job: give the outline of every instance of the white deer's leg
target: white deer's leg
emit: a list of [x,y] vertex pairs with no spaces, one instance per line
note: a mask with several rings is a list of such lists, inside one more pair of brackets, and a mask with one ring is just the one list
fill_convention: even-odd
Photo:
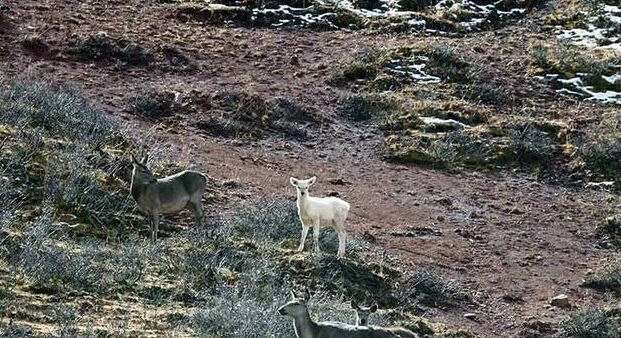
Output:
[[313,229],[314,247],[314,251],[317,255],[320,251],[319,242],[320,220],[314,220],[313,223]]
[[297,250],[299,252],[303,251],[305,243],[306,238],[310,227],[303,224],[303,228],[302,230],[300,244]]
[[152,216],[153,223],[152,234],[152,240],[154,244],[157,240],[158,231],[159,225],[159,217],[160,217],[159,213],[154,213]]
[[339,241],[339,245],[337,255],[337,257],[341,258],[344,257],[346,245],[346,232],[344,231],[339,231],[338,233],[337,231]]

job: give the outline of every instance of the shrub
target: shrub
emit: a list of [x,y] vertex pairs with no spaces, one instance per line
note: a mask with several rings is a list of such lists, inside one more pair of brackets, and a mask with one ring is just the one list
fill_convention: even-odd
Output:
[[32,284],[34,288],[41,291],[64,292],[72,290],[105,293],[111,290],[126,287],[132,287],[143,277],[147,256],[143,247],[135,243],[123,246],[120,250],[114,250],[98,240],[89,240],[81,242],[70,240],[57,225],[52,225],[51,214],[47,213],[37,219],[33,227],[26,231],[20,241],[20,246],[15,246],[13,252],[8,253],[8,258]]
[[617,160],[621,155],[621,139],[616,136],[598,131],[578,146],[578,153],[580,158],[584,161],[585,167],[597,179],[618,179],[621,175],[621,165]]
[[560,337],[577,338],[618,338],[621,327],[618,318],[613,317],[610,312],[599,309],[591,309],[572,313],[568,319],[560,323],[560,330],[561,328]]
[[466,61],[459,57],[455,51],[454,47],[447,45],[440,45],[429,53],[427,53],[430,59],[428,66],[430,69],[430,73],[439,76],[449,82],[463,82],[469,80],[472,75],[472,67]]
[[280,97],[266,101],[260,94],[237,91],[222,91],[213,96],[215,103],[225,110],[219,118],[212,118],[201,123],[202,128],[221,136],[241,138],[249,138],[264,137],[271,134],[281,135],[286,138],[295,139],[304,139],[307,135],[305,127],[314,121],[315,112],[311,109],[288,99]]
[[606,218],[597,226],[595,234],[603,242],[611,246],[616,247],[621,247],[621,215],[614,215]]
[[566,77],[572,77],[579,73],[588,73],[590,78],[600,77],[602,75],[611,75],[615,73],[616,69],[616,64],[620,61],[615,58],[601,59],[593,55],[584,53],[569,45],[564,44],[553,46],[548,46],[540,44],[535,44],[531,49],[531,54],[534,64],[540,68],[546,73],[552,73],[564,75]]
[[128,98],[128,106],[126,109],[129,113],[148,118],[157,119],[170,116],[174,114],[173,107],[174,93],[165,91],[143,91]]
[[403,303],[407,304],[409,299],[414,297],[427,304],[434,305],[454,302],[468,300],[469,296],[461,288],[456,282],[447,279],[432,270],[424,269],[413,273],[405,282],[402,292],[404,293],[401,297]]
[[378,63],[383,53],[382,51],[371,49],[364,49],[359,51],[354,57],[353,60],[348,61],[343,67],[333,73],[327,83],[334,86],[343,86],[352,81],[363,79],[373,79],[378,73],[380,64]]
[[584,284],[584,286],[607,292],[614,292],[621,295],[621,261],[617,261],[607,265],[598,271],[593,275],[588,277]]
[[282,198],[267,197],[253,200],[245,201],[238,206],[228,219],[225,220],[222,230],[228,232],[227,236],[240,236],[264,243],[283,242],[281,241],[297,238],[300,230],[298,214],[295,202]]
[[398,3],[402,10],[407,11],[421,11],[425,9],[430,6],[432,6],[439,2],[439,0],[400,0]]
[[284,337],[294,336],[293,327],[289,319],[283,317],[279,319],[277,309],[288,301],[285,299],[286,289],[275,292],[270,299],[257,299],[252,292],[252,287],[246,290],[229,287],[220,287],[217,292],[209,297],[204,308],[196,312],[190,319],[190,325],[200,336],[229,337],[267,337],[271,336]]
[[501,105],[509,103],[511,100],[509,90],[502,85],[486,83],[479,84],[466,85],[460,88],[461,95],[466,99],[470,101],[492,105]]
[[527,164],[540,164],[549,161],[553,150],[552,141],[548,134],[534,127],[526,126],[518,129],[509,129],[507,132],[509,139],[505,152],[500,156],[500,160],[514,163]]
[[90,104],[86,100],[80,91],[74,88],[53,86],[41,81],[29,80],[15,80],[0,91],[0,101],[4,103],[0,105],[0,122],[19,129],[30,128],[44,131],[47,136],[66,139],[87,145],[92,149],[99,149],[106,144],[117,143],[122,141],[117,123],[101,113]]
[[154,60],[154,56],[152,52],[138,44],[133,42],[120,39],[115,39],[110,37],[105,34],[92,35],[77,43],[77,47],[72,48],[68,50],[69,53],[75,55],[81,60],[87,61],[108,62],[120,63],[125,65],[138,66],[146,66]]
[[49,48],[40,35],[28,35],[23,38],[21,42],[22,46],[26,49],[35,52],[43,52],[47,50]]
[[[10,151],[0,153],[0,168],[6,177],[6,183],[14,187],[6,191],[8,199],[24,205],[43,203],[48,207],[52,207],[60,220],[79,226],[72,231],[84,231],[94,224],[94,234],[107,235],[110,230],[123,228],[131,223],[133,203],[128,197],[125,184],[116,177],[125,170],[124,161],[115,156],[111,149],[125,148],[125,141],[121,136],[117,123],[90,106],[76,90],[53,87],[40,81],[15,80],[0,91],[0,127],[9,137],[3,139],[3,146]],[[24,215],[37,215],[31,212]]]
[[387,115],[389,111],[395,109],[397,105],[391,98],[384,95],[374,94],[354,94],[341,99],[339,110],[340,114],[354,121],[365,121],[377,116]]

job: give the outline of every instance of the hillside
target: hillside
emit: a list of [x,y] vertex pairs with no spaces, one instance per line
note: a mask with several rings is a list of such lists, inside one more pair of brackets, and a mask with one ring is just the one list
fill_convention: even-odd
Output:
[[[287,301],[289,289],[311,288],[311,314],[319,320],[355,321],[349,300],[380,306],[371,323],[404,325],[424,337],[619,337],[621,323],[619,296],[621,283],[619,193],[621,173],[621,4],[611,0],[530,1],[526,0],[360,0],[335,2],[318,0],[244,1],[105,0],[59,1],[0,0],[0,204],[0,334],[7,337],[294,337],[291,321],[275,311]],[[195,228],[191,211],[162,218],[161,240],[155,245],[148,242],[148,219],[139,214],[129,192],[130,154],[150,153],[152,170],[160,177],[189,167],[203,172],[210,178],[204,198],[208,224]],[[303,253],[295,253],[301,228],[295,209],[295,188],[288,183],[290,177],[319,177],[311,189],[312,196],[340,196],[351,204],[347,258],[335,259],[337,240],[333,230],[321,230],[322,255],[312,255],[312,235]],[[552,305],[552,297],[567,294],[570,306]]]

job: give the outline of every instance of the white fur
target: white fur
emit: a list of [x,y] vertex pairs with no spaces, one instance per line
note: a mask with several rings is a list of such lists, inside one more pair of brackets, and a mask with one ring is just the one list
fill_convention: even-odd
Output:
[[319,231],[322,225],[334,228],[337,233],[339,240],[338,257],[343,257],[345,253],[346,235],[345,221],[348,215],[350,204],[341,199],[334,197],[319,198],[310,196],[308,189],[315,181],[317,177],[313,177],[307,180],[301,180],[291,177],[290,182],[297,190],[297,200],[298,214],[303,227],[298,251],[303,251],[308,231],[312,225],[313,229],[314,245],[314,252],[319,254]]

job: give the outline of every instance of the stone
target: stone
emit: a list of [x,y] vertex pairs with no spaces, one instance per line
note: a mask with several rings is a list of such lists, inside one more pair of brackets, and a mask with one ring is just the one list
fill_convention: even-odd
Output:
[[550,301],[550,305],[561,308],[571,308],[571,306],[568,295],[563,294],[561,294],[556,296]]
[[463,315],[464,317],[465,318],[471,320],[475,320],[476,318],[476,314],[474,313],[467,313]]

